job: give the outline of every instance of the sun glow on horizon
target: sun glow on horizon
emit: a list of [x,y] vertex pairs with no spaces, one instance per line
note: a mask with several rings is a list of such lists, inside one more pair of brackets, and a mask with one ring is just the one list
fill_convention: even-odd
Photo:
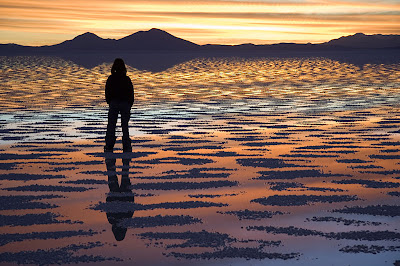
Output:
[[234,1],[230,0],[186,1],[181,0],[169,1],[154,0],[144,1],[130,1],[124,0],[108,1],[102,0],[94,2],[90,1],[63,0],[59,1],[44,0],[34,1],[20,1],[0,0],[0,11],[2,15],[0,22],[0,43],[16,43],[24,45],[38,45],[55,44],[85,32],[92,32],[103,38],[121,38],[140,30],[147,30],[151,28],[159,28],[181,38],[200,44],[216,43],[225,44],[235,44],[246,43],[265,44],[282,42],[317,43],[359,32],[367,34],[400,34],[400,4],[391,0],[377,2],[363,1],[309,0],[297,1],[272,1],[264,0]]

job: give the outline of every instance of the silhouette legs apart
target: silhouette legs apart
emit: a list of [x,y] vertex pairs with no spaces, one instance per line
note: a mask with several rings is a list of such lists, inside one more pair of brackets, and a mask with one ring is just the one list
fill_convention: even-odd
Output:
[[132,151],[131,144],[131,140],[129,136],[129,129],[130,111],[130,107],[129,103],[121,102],[111,102],[109,107],[108,118],[108,122],[105,141],[106,143],[104,150],[106,152],[112,152],[116,141],[115,131],[118,118],[118,115],[121,114],[121,124],[123,135],[122,141],[123,145],[123,151],[128,152]]

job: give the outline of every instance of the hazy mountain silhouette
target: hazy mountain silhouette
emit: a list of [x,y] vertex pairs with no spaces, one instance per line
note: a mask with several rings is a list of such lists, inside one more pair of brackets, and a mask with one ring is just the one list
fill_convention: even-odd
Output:
[[325,43],[319,44],[311,44],[281,43],[269,45],[257,45],[249,43],[238,45],[218,45],[214,44],[200,45],[174,36],[162,30],[153,28],[147,31],[140,31],[120,39],[104,39],[92,33],[88,32],[77,36],[71,40],[65,41],[59,44],[53,45],[35,47],[29,46],[23,46],[15,44],[0,44],[0,54],[41,54],[45,53],[60,54],[71,54],[79,52],[117,52],[122,51],[126,52],[149,51],[153,52],[172,51],[203,51],[207,52],[224,51],[230,52],[267,51],[326,51],[364,49],[400,48],[400,35],[367,35],[360,33],[335,39]]
[[190,50],[197,49],[201,46],[191,42],[174,36],[162,30],[154,28],[148,31],[140,31],[125,37],[117,41],[117,49],[124,50]]
[[383,35],[379,34],[373,35],[366,35],[362,33],[358,33],[348,36],[344,36],[337,39],[334,39],[323,44],[327,45],[331,45],[344,47],[355,48],[400,48],[400,35]]
[[48,48],[56,50],[89,50],[96,49],[94,50],[113,49],[117,42],[115,39],[104,39],[100,37],[95,34],[88,32],[77,36],[74,39],[65,41],[59,44],[51,46],[47,46]]

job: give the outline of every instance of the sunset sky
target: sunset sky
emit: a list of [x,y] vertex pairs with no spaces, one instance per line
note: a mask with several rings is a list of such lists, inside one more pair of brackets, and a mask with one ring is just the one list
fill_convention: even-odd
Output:
[[147,0],[143,1],[121,0],[0,0],[0,43],[16,43],[26,45],[36,45],[55,44],[74,37],[85,32],[92,32],[103,38],[120,38],[141,30],[159,28],[179,37],[201,44],[213,43],[228,44],[252,43],[265,44],[282,42],[313,43],[323,42],[335,38],[360,32],[367,34],[400,34],[400,0],[355,0],[351,1],[331,0],[249,0],[245,1],[233,0],[176,0],[172,1],[158,0]]

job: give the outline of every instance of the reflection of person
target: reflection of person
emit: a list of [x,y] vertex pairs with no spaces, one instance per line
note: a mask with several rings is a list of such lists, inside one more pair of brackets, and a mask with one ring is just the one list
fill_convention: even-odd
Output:
[[105,140],[106,144],[104,148],[104,152],[112,152],[115,144],[116,139],[115,132],[118,114],[121,114],[121,124],[123,135],[122,141],[123,145],[123,152],[129,152],[132,150],[131,145],[131,141],[129,135],[129,130],[128,125],[130,117],[130,110],[134,101],[134,92],[131,80],[126,74],[127,72],[124,61],[120,58],[116,58],[111,69],[111,75],[108,77],[105,88],[105,92],[106,100],[109,105],[107,131]]
[[106,213],[108,221],[112,226],[112,231],[116,240],[121,242],[125,237],[127,230],[121,223],[124,219],[128,219],[132,217],[134,212],[133,208],[134,199],[134,195],[130,187],[131,183],[129,177],[129,167],[130,159],[122,159],[123,163],[121,182],[121,185],[118,184],[118,179],[116,171],[116,158],[106,158],[105,162],[106,162],[108,178],[108,183],[110,191],[106,199],[107,204],[109,204],[110,208]]

